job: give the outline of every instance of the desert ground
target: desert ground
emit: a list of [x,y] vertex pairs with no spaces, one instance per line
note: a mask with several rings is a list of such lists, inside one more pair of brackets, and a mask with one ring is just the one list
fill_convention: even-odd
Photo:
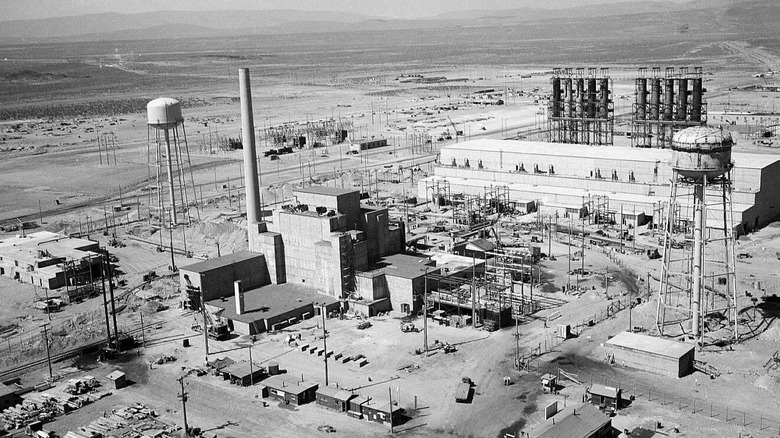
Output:
[[[390,428],[327,411],[312,403],[294,408],[261,398],[258,387],[237,387],[214,376],[188,373],[211,358],[227,356],[260,364],[276,361],[289,374],[324,383],[324,362],[294,345],[322,343],[320,320],[306,320],[279,333],[211,342],[208,356],[202,335],[190,328],[196,315],[178,309],[178,284],[170,269],[246,248],[241,151],[220,149],[220,140],[240,137],[237,67],[251,68],[256,129],[325,119],[350,120],[354,139],[387,138],[390,145],[358,155],[346,155],[343,144],[300,150],[274,161],[262,156],[270,140],[257,136],[263,203],[278,204],[295,185],[323,184],[375,192],[370,202],[389,203],[416,194],[416,180],[431,173],[441,146],[474,138],[543,138],[551,64],[566,61],[564,57],[524,63],[467,63],[459,53],[426,66],[423,56],[412,62],[333,58],[319,71],[315,59],[293,65],[281,60],[287,47],[265,53],[253,47],[201,49],[199,42],[156,53],[144,47],[49,47],[30,56],[20,48],[9,48],[0,95],[3,108],[0,136],[0,224],[9,227],[22,222],[28,232],[44,230],[83,235],[108,246],[113,234],[124,246],[110,249],[124,286],[116,288],[119,326],[145,343],[110,360],[98,362],[93,353],[59,359],[53,365],[54,385],[90,373],[107,385],[104,376],[116,369],[126,372],[132,384],[45,426],[64,435],[119,406],[141,403],[182,426],[179,377],[186,374],[188,424],[221,436],[316,436],[321,425],[333,426],[332,436],[386,436]],[[547,256],[540,264],[542,286],[535,291],[543,308],[514,326],[494,332],[429,324],[428,338],[456,345],[455,353],[414,354],[423,344],[423,333],[401,333],[399,314],[371,318],[372,327],[358,331],[358,319],[327,319],[328,349],[367,356],[367,366],[328,362],[329,381],[382,401],[392,396],[404,410],[403,420],[392,432],[400,436],[505,437],[539,425],[546,404],[579,402],[590,382],[618,385],[635,398],[612,420],[615,427],[641,437],[780,436],[780,384],[777,371],[763,366],[780,345],[778,309],[742,307],[743,343],[707,348],[696,356],[721,372],[716,379],[698,371],[678,381],[607,364],[601,344],[614,334],[632,327],[654,328],[660,261],[615,248],[586,245],[585,268],[590,274],[576,279],[576,292],[564,295],[560,287],[571,283],[567,235],[553,235]],[[633,62],[609,62],[618,132],[628,128],[637,65],[704,65],[710,112],[742,107],[773,113],[780,94],[753,91],[750,87],[765,82],[752,73],[778,61],[775,52],[743,42],[717,43],[692,41]],[[104,337],[102,299],[96,297],[47,316],[33,307],[44,291],[0,276],[0,326],[9,328],[0,344],[4,379],[28,388],[50,377],[40,349],[40,326],[45,323],[64,328],[57,345],[61,352]],[[147,163],[148,131],[144,103],[160,95],[181,100],[194,184],[190,223],[168,233],[148,221],[150,173]],[[752,256],[738,261],[739,288],[761,298],[779,289],[780,225],[776,223],[738,240],[738,251]],[[571,375],[557,394],[543,393],[539,376],[561,370]],[[455,387],[465,375],[476,383],[472,403],[454,402]],[[776,154],[747,137],[738,138],[737,150]],[[403,80],[411,74],[446,77],[444,81],[427,85]],[[577,337],[563,341],[554,334],[558,323],[575,326]],[[650,230],[638,229],[634,246],[651,245],[655,239]],[[514,368],[514,355],[534,356],[527,370]],[[577,59],[581,63],[607,62],[608,52]],[[174,362],[148,365],[161,356],[175,356]],[[13,371],[27,360],[37,360],[37,366]],[[616,133],[615,145],[627,146],[630,140]],[[149,283],[142,278],[152,270],[160,276]],[[24,345],[34,345],[35,355],[23,355]],[[508,230],[523,219],[515,218],[502,225]],[[417,222],[407,228],[424,229],[432,223]],[[626,304],[639,296],[643,302],[632,309]],[[548,250],[549,235],[536,234]],[[392,183],[387,168],[401,174]],[[587,318],[598,321],[593,327],[581,325]],[[157,250],[175,247],[175,255]]]

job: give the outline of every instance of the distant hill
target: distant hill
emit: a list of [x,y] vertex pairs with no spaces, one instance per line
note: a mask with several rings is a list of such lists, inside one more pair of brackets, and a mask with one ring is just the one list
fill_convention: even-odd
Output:
[[600,35],[599,19],[624,22],[628,31],[632,22],[638,23],[635,31],[650,31],[660,21],[678,26],[681,32],[734,32],[775,37],[780,9],[780,0],[696,0],[685,3],[658,1],[617,3],[557,9],[524,8],[496,11],[461,11],[441,14],[430,18],[415,20],[380,19],[363,15],[339,12],[284,10],[252,11],[164,12],[128,14],[111,13],[30,20],[6,21],[0,27],[0,42],[97,41],[230,36],[234,35],[287,34],[354,31],[452,28],[465,26],[518,25],[530,24],[548,26],[553,33],[556,25],[576,26],[586,34]]

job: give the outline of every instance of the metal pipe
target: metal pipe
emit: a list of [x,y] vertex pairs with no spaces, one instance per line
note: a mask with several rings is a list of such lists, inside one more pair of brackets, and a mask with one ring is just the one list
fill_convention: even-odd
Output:
[[[247,217],[247,222],[250,228],[256,223],[261,216],[260,205],[259,187],[257,159],[255,144],[253,113],[249,72],[248,68],[239,68],[239,77],[242,127],[242,137]],[[249,232],[250,246],[250,251],[253,247],[254,233]]]

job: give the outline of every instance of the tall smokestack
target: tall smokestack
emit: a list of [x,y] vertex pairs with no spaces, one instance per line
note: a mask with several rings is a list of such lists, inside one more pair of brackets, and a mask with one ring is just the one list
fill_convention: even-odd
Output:
[[252,248],[252,242],[254,233],[251,231],[261,216],[258,176],[257,159],[255,144],[252,101],[249,71],[247,68],[239,68],[239,75],[241,110],[243,155],[247,213],[247,221],[249,229],[250,248]]
[[245,310],[244,297],[242,287],[242,282],[239,280],[234,282],[235,304],[235,310],[237,315],[243,314]]

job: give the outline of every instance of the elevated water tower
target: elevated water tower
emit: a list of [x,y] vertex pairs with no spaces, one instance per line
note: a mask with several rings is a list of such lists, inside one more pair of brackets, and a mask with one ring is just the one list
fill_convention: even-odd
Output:
[[[155,185],[150,187],[150,216],[157,217],[162,225],[164,221],[165,212],[168,211],[170,224],[174,226],[182,222],[189,222],[189,216],[187,207],[189,203],[189,196],[187,192],[185,165],[190,171],[191,188],[194,192],[194,183],[192,176],[183,117],[180,102],[176,99],[160,97],[151,101],[147,104],[148,135],[147,158],[149,181]],[[166,203],[164,193],[167,193],[168,199]]]
[[734,236],[732,213],[731,182],[731,150],[734,143],[729,132],[714,127],[698,126],[685,129],[674,134],[672,142],[672,160],[673,176],[671,182],[669,207],[663,223],[663,263],[657,312],[657,326],[662,335],[687,335],[704,343],[704,331],[718,331],[725,328],[722,322],[727,321],[733,328],[734,339],[738,340]]

